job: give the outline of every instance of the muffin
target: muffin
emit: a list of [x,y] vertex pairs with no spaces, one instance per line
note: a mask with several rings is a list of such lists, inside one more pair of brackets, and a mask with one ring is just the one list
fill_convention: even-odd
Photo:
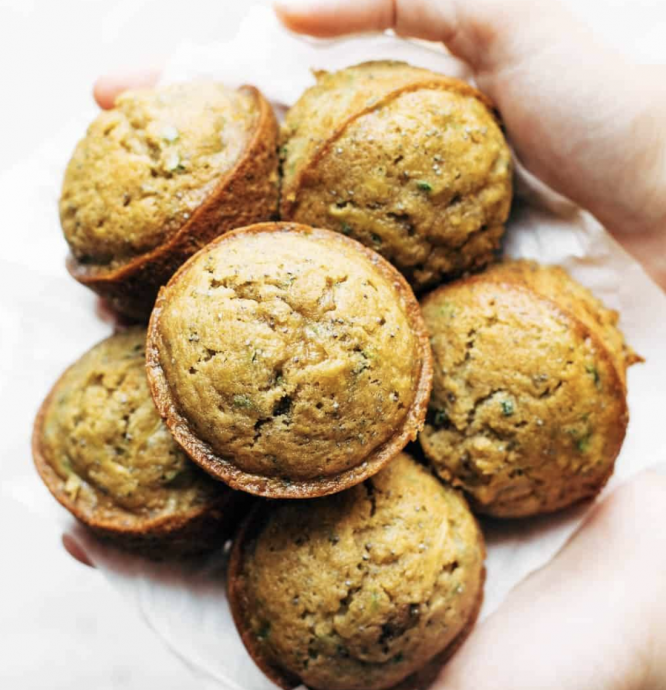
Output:
[[608,309],[586,288],[572,279],[564,269],[558,266],[543,266],[534,261],[526,260],[505,261],[490,268],[484,274],[484,279],[495,279],[502,282],[511,281],[521,283],[554,302],[563,309],[572,313],[591,330],[596,332],[614,360],[618,373],[626,389],[626,373],[629,366],[643,360],[625,341],[623,334],[618,327],[619,315],[617,311]]
[[444,485],[403,452],[392,463],[364,483],[332,497],[302,502],[290,501],[259,507],[245,522],[234,545],[229,570],[229,599],[233,616],[248,652],[269,678],[283,688],[292,688],[302,684],[317,690],[377,690],[392,687],[459,644],[475,620],[482,599],[484,547],[482,535],[464,499],[455,490]]
[[195,465],[175,443],[157,413],[149,393],[145,372],[145,329],[136,328],[108,337],[84,355],[62,375],[44,402],[36,419],[33,436],[33,451],[36,467],[46,486],[61,504],[97,535],[119,545],[156,558],[192,555],[222,544],[238,521],[244,497],[210,478]]
[[555,511],[597,494],[613,472],[614,463],[622,445],[628,421],[626,394],[626,368],[639,359],[626,345],[617,325],[618,317],[560,268],[521,261],[504,263],[479,276],[441,287],[426,297],[421,306],[431,337],[435,366],[434,383],[426,426],[419,438],[424,451],[440,476],[465,490],[475,511],[499,517],[519,517]]
[[158,291],[183,261],[217,236],[233,228],[276,216],[278,195],[277,124],[270,106],[253,86],[230,90],[217,83],[196,82],[126,92],[117,99],[114,109],[100,113],[76,148],[65,173],[60,202],[61,224],[71,252],[67,263],[72,276],[108,300],[117,311],[134,318],[147,319]]
[[443,280],[489,264],[499,246],[512,199],[512,157],[489,99],[464,82],[399,62],[381,61],[364,63],[334,73],[316,72],[317,84],[306,92],[288,113],[280,135],[283,178],[281,217],[345,233],[381,253],[401,271],[417,291]]
[[160,292],[149,326],[147,353],[149,381],[156,405],[178,442],[199,465],[234,488],[273,498],[304,498],[333,493],[366,479],[394,457],[423,426],[432,376],[431,352],[418,303],[401,275],[376,253],[337,233],[284,223],[265,223],[224,234],[187,262]]

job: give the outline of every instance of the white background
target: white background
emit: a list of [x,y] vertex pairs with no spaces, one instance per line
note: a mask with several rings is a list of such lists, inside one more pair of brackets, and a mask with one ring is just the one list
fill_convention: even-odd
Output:
[[[192,674],[156,640],[140,619],[96,573],[72,561],[60,547],[57,531],[0,492],[0,679],[0,687],[14,690],[76,688],[143,690],[193,687]],[[68,126],[95,115],[90,90],[96,75],[116,67],[145,64],[166,57],[183,39],[204,43],[233,35],[238,19],[251,2],[239,0],[120,0],[0,0],[0,83],[2,90],[0,117],[0,175],[12,176],[19,162]],[[574,7],[617,45],[639,57],[666,50],[666,26],[652,20],[651,8],[662,5],[663,0],[579,0]],[[34,482],[31,459],[0,443],[1,482]],[[3,388],[1,378],[2,426],[24,422],[26,409],[12,409],[12,391]],[[0,274],[0,303],[12,298],[12,284]],[[29,369],[45,343],[38,343],[21,364]],[[25,378],[36,391],[45,391],[51,382],[31,379]],[[0,185],[0,209],[12,204]],[[0,352],[3,339],[11,336],[0,321]],[[40,398],[30,394],[28,404],[36,409]],[[0,231],[9,234],[15,229],[3,226]],[[54,196],[52,213],[55,219],[56,201]]]

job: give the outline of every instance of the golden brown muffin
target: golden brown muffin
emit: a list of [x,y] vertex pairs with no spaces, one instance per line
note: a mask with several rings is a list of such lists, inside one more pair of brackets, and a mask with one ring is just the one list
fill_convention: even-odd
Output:
[[590,292],[571,279],[562,269],[525,262],[506,262],[475,278],[463,280],[435,290],[422,303],[435,361],[434,385],[426,425],[419,442],[440,476],[466,491],[476,511],[500,517],[519,517],[554,511],[598,494],[610,476],[625,435],[628,418],[625,369],[639,358],[626,346],[617,325],[617,314],[605,308]]
[[322,495],[342,490],[374,474],[414,438],[423,425],[432,376],[430,347],[418,304],[402,276],[376,253],[337,233],[291,224],[265,223],[234,231],[216,240],[185,264],[161,291],[150,321],[148,340],[148,378],[156,405],[178,442],[205,470],[236,488],[262,496],[292,498]]
[[308,90],[288,113],[282,131],[283,186],[280,217],[342,232],[373,248],[395,264],[418,290],[460,273],[489,264],[499,246],[512,199],[512,157],[489,101],[467,83],[399,62],[381,61],[364,63],[335,73],[317,72],[317,84]]
[[558,266],[541,266],[536,261],[522,260],[504,261],[488,269],[484,275],[484,279],[496,279],[502,282],[512,281],[521,283],[554,302],[560,307],[572,313],[591,330],[595,332],[615,361],[616,369],[626,388],[626,371],[632,364],[643,361],[625,342],[623,334],[618,327],[619,315],[617,311],[608,309],[586,288],[572,279],[564,269]]
[[319,500],[273,504],[254,511],[241,530],[232,552],[228,581],[231,610],[247,650],[262,670],[282,688],[292,688],[302,683],[318,690],[378,690],[394,686],[451,647],[456,645],[474,623],[482,598],[484,547],[481,533],[463,498],[455,490],[445,486],[403,452],[376,476],[345,492]]
[[159,288],[183,261],[214,238],[232,228],[276,216],[278,192],[277,125],[271,107],[254,87],[243,87],[235,92],[216,83],[196,82],[123,93],[112,110],[100,113],[76,148],[65,174],[60,203],[61,224],[71,251],[67,266],[75,278],[109,300],[118,311],[136,318],[148,318]]
[[243,496],[212,480],[194,464],[176,444],[158,415],[149,393],[145,372],[145,328],[136,328],[107,338],[84,355],[62,375],[42,405],[34,427],[33,452],[37,470],[54,497],[77,518],[101,537],[155,558],[190,555],[222,544],[238,521]]

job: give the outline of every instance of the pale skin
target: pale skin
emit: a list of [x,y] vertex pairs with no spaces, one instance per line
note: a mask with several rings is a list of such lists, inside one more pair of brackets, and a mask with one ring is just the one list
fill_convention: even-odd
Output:
[[[597,38],[554,0],[280,0],[275,7],[282,22],[294,31],[319,37],[394,28],[401,35],[440,41],[473,68],[479,85],[496,103],[518,156],[530,172],[595,215],[662,287],[666,287],[666,107],[666,67],[636,67]],[[554,560],[516,587],[499,609],[478,627],[443,671],[435,686],[440,690],[658,690],[666,684],[666,475],[646,471],[601,501]],[[95,97],[102,108],[112,107],[116,95],[129,87],[155,83],[157,70],[101,78],[95,86]],[[79,561],[87,558],[71,539],[64,544]]]

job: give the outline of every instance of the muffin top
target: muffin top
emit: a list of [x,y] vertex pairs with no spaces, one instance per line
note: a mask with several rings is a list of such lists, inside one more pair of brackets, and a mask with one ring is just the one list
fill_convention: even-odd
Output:
[[618,327],[619,315],[617,311],[609,309],[585,287],[571,278],[565,270],[558,266],[541,266],[536,261],[516,260],[501,263],[488,269],[483,278],[505,282],[514,281],[524,285],[535,292],[551,300],[561,308],[571,313],[598,337],[613,360],[618,374],[626,387],[626,372],[628,367],[642,360],[625,341],[623,334]]
[[40,442],[41,454],[65,484],[65,491],[83,519],[94,515],[95,523],[116,518],[120,510],[126,525],[137,524],[147,518],[185,512],[220,495],[226,487],[213,481],[194,464],[177,445],[158,415],[149,392],[145,372],[145,329],[135,328],[114,335],[98,344],[69,368],[57,383],[45,405]]
[[[394,455],[422,425],[431,372],[427,338],[416,300],[398,273],[376,254],[338,234],[295,225],[270,223],[253,226],[223,236],[192,258],[161,292],[149,329],[149,377],[156,403],[177,438],[197,462],[235,487],[264,495],[298,495],[303,483],[313,482],[324,493],[345,487],[335,484],[342,474],[350,471],[358,482]],[[325,491],[319,482],[332,482]]]
[[219,84],[208,82],[195,82],[126,92],[119,96],[113,109],[102,112],[90,126],[86,136],[77,146],[66,170],[60,202],[60,215],[65,237],[75,258],[82,263],[102,264],[117,267],[157,247],[176,233],[239,160],[251,137],[259,116],[257,100],[250,90],[230,90]]
[[405,454],[401,454],[373,478],[345,492],[317,500],[279,503],[251,517],[236,545],[231,564],[229,582],[232,611],[250,653],[265,672],[285,688],[299,684],[327,690],[372,690],[391,687],[418,669],[457,639],[475,616],[482,592],[484,549],[481,533],[463,498],[454,490],[445,486]]
[[317,73],[318,84],[307,91],[289,112],[282,132],[284,176],[282,210],[285,217],[343,232],[380,252],[401,270],[418,290],[437,281],[440,277],[487,264],[497,248],[511,204],[511,154],[487,99],[463,82],[398,62],[369,62],[334,73]]
[[559,269],[524,263],[508,263],[473,279],[463,280],[437,290],[423,301],[424,316],[430,332],[435,364],[434,384],[426,426],[419,440],[439,474],[467,490],[477,510],[500,516],[518,516],[553,511],[596,493],[610,476],[625,433],[628,418],[623,371],[629,362],[622,337],[614,324],[616,317]]

